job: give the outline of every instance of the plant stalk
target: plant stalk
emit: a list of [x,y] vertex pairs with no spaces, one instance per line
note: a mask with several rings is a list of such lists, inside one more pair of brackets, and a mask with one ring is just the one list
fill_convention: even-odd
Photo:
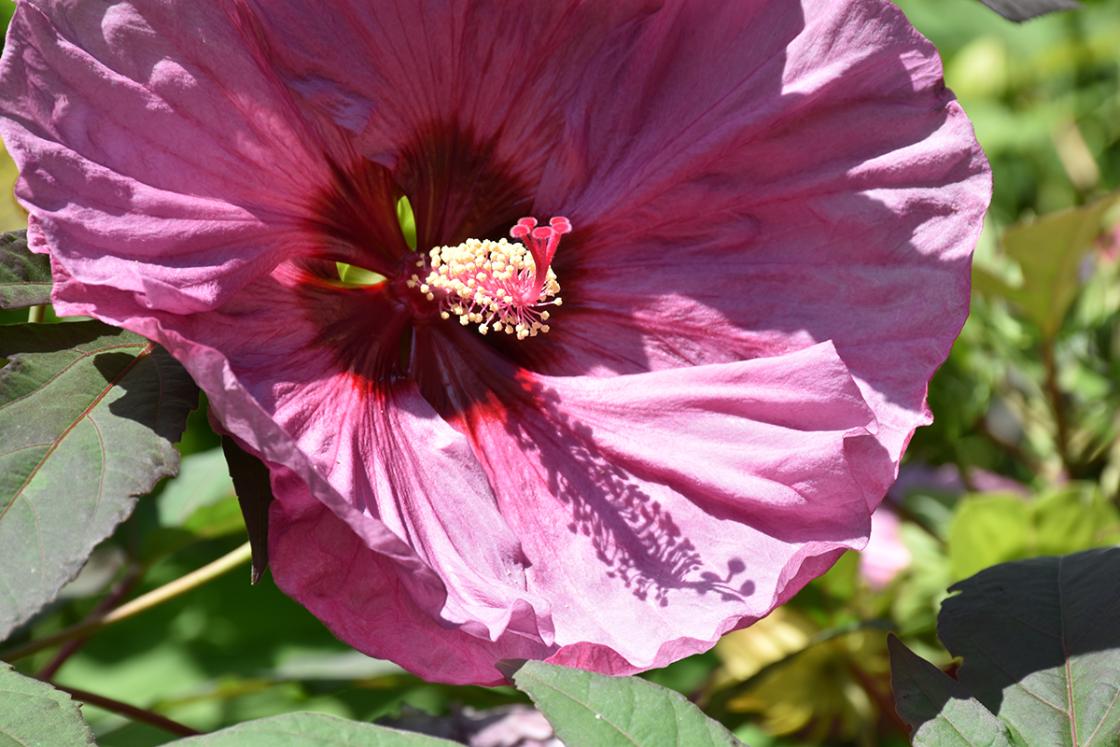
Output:
[[1058,383],[1058,370],[1053,341],[1049,339],[1043,341],[1041,350],[1045,371],[1045,389],[1056,425],[1056,446],[1064,471],[1068,477],[1076,477],[1076,466],[1071,454],[1069,421],[1065,402]]
[[167,718],[159,714],[110,698],[86,691],[52,683],[53,687],[67,693],[77,700],[104,710],[124,716],[134,721],[145,723],[161,730],[180,736],[187,737],[196,736],[202,733],[185,725]]

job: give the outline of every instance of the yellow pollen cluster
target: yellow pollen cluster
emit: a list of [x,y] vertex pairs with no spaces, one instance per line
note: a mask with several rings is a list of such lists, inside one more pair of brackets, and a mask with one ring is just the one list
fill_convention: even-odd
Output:
[[454,314],[464,326],[475,324],[480,333],[486,335],[490,330],[515,336],[520,340],[548,332],[550,312],[542,307],[562,305],[557,279],[551,268],[546,268],[544,278],[539,278],[533,257],[523,244],[511,242],[503,238],[498,241],[471,239],[456,246],[435,247],[429,252],[431,270],[423,280],[414,274],[407,283],[431,300],[440,299],[441,318],[450,319]]

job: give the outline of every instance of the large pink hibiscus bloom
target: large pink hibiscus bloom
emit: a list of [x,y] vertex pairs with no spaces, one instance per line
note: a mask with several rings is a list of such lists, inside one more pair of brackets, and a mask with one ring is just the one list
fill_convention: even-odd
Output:
[[[869,535],[869,521],[915,428],[929,421],[924,390],[967,315],[970,255],[990,193],[988,171],[966,118],[945,87],[935,51],[886,0],[737,0],[733,2],[523,0],[24,0],[17,9],[0,73],[2,132],[23,173],[18,194],[30,211],[32,246],[53,256],[58,312],[93,316],[156,339],[180,359],[208,394],[219,425],[270,466],[274,493],[269,544],[275,581],[353,646],[439,681],[494,683],[500,659],[533,657],[613,673],[635,672],[709,648],[721,634],[762,617]],[[460,324],[446,284],[429,284],[432,247],[479,257],[477,239],[496,241],[527,215],[567,217],[572,225],[550,263],[559,291],[510,301],[511,314],[550,311],[549,332],[525,338]],[[415,207],[419,253],[409,251],[393,211],[402,194]],[[379,285],[342,287],[335,262],[361,266],[386,277]],[[534,261],[523,269],[526,288],[545,277]]]

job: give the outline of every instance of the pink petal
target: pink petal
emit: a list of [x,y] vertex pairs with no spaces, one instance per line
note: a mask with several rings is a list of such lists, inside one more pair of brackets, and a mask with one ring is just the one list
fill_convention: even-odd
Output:
[[[465,351],[458,361],[444,354],[445,369],[469,403],[453,416],[474,441],[505,517],[519,537],[531,565],[526,574],[530,589],[565,604],[552,606],[557,661],[618,673],[650,668],[707,648],[724,632],[763,616],[831,563],[843,548],[860,547],[868,532],[870,511],[893,477],[892,459],[873,437],[875,419],[830,343],[766,359],[603,378],[503,375],[501,361],[488,359],[482,349]],[[484,377],[495,398],[478,402],[475,376]]]
[[[653,98],[620,96],[585,101],[572,109],[587,112],[586,137],[565,144],[580,153],[583,173],[551,171],[537,196],[538,204],[569,216],[577,227],[553,263],[566,296],[549,345],[523,357],[524,365],[558,374],[628,372],[770,355],[832,339],[877,414],[882,442],[897,458],[915,427],[930,421],[924,406],[926,383],[945,357],[968,312],[970,257],[990,195],[990,175],[966,117],[943,86],[936,50],[912,30],[896,7],[879,2],[816,2],[799,29],[793,3],[765,3],[766,22],[758,26],[759,38],[733,51],[737,58],[706,76],[668,77],[657,59],[631,67],[627,90],[649,90]],[[665,56],[689,60],[693,49],[663,46]],[[705,117],[682,117],[681,112],[703,112]]]
[[[0,74],[0,128],[25,172],[20,196],[31,207],[33,245],[52,254],[59,313],[89,314],[147,335],[169,347],[206,390],[221,425],[271,466],[276,495],[271,538],[277,582],[355,646],[437,680],[493,683],[498,658],[533,656],[619,674],[653,667],[710,647],[721,633],[758,619],[867,537],[870,511],[882,497],[913,427],[928,421],[923,394],[967,311],[968,260],[988,198],[988,171],[967,122],[941,82],[936,53],[886,0],[768,1],[721,3],[415,2],[326,0],[318,13],[297,0],[218,0],[203,4],[29,0],[19,6]],[[496,235],[523,214],[567,215],[576,227],[554,259],[565,299],[548,336],[516,346],[443,324],[403,289],[406,249],[391,211],[403,189],[416,207],[421,246]],[[334,261],[353,262],[391,277],[377,289],[340,289],[328,281]]]
[[[356,311],[381,318],[383,331],[392,330],[394,309],[378,292],[329,293],[308,283],[301,272],[285,264],[267,278],[255,281],[218,311],[185,316],[134,317],[126,293],[85,287],[56,267],[57,290],[69,300],[57,304],[61,314],[82,314],[93,309],[79,299],[92,292],[99,314],[161,342],[180,359],[206,392],[223,428],[270,465],[275,498],[270,525],[270,558],[276,583],[323,619],[338,635],[371,654],[399,662],[433,678],[459,682],[501,681],[493,663],[499,659],[546,655],[552,640],[548,601],[526,586],[527,561],[467,440],[440,418],[409,381],[371,385],[362,368],[379,362],[347,357],[353,341],[332,337],[341,319],[369,350],[395,349],[395,340],[370,338],[347,315]],[[369,634],[393,608],[400,631],[394,636]],[[347,616],[357,601],[378,605],[378,611],[365,610],[360,621]],[[447,655],[447,649],[478,650],[473,664]],[[445,638],[437,645],[430,640],[435,628]],[[195,343],[205,329],[207,344]]]
[[35,216],[39,238],[33,248],[50,251],[82,282],[115,286],[142,294],[146,306],[184,313],[214,306],[284,256],[308,250],[307,221],[315,219],[318,200],[331,193],[336,179],[331,159],[347,159],[345,148],[329,146],[321,131],[302,118],[293,95],[261,61],[222,3],[121,2],[110,5],[70,0],[66,2],[23,2],[12,21],[0,84],[0,131],[22,173],[18,195]]
[[504,233],[515,220],[530,211],[535,192],[557,143],[565,139],[566,111],[585,88],[613,95],[613,83],[606,74],[617,63],[607,58],[637,34],[634,21],[650,16],[657,8],[647,0],[615,0],[609,3],[472,1],[417,4],[412,0],[324,0],[312,14],[304,0],[272,0],[252,3],[267,34],[273,39],[273,65],[307,104],[355,134],[358,151],[371,160],[388,165],[413,202],[420,247],[459,242],[467,237]]

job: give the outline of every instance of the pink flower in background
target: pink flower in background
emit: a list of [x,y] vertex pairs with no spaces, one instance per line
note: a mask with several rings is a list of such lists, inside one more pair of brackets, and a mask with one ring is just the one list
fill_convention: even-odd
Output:
[[[871,511],[882,498],[913,429],[929,421],[924,392],[967,313],[970,256],[987,203],[990,177],[968,122],[944,85],[935,51],[886,0],[746,0],[734,3],[525,0],[122,1],[30,0],[19,4],[0,71],[1,133],[23,172],[18,195],[30,211],[30,242],[53,257],[58,312],[91,315],[156,339],[180,359],[207,393],[220,425],[269,465],[276,498],[269,523],[275,582],[353,646],[439,681],[501,682],[495,661],[530,657],[617,674],[655,667],[710,647],[722,634],[764,616],[868,536]],[[415,209],[419,253],[409,251],[394,212],[402,195]],[[337,262],[371,269],[385,280],[358,288],[338,282]],[[523,216],[565,219],[522,230],[502,243]]]
[[903,542],[900,530],[901,523],[897,514],[885,505],[874,512],[871,519],[871,529],[869,541],[860,555],[859,564],[860,576],[874,589],[884,589],[900,573],[910,566],[912,559],[910,551]]

